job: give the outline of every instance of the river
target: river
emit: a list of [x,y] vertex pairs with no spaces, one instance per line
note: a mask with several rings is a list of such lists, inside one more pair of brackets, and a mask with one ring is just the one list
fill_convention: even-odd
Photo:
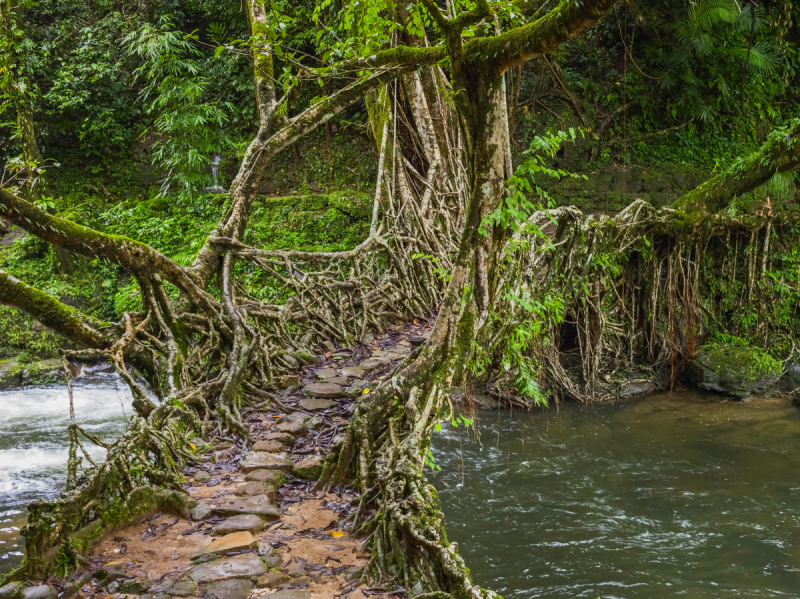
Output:
[[[450,541],[457,541],[476,582],[507,597],[589,598],[682,597],[797,597],[800,580],[800,412],[786,399],[755,399],[748,402],[715,402],[685,391],[599,406],[561,405],[559,410],[479,412],[477,427],[481,437],[449,426],[435,435],[433,451],[441,470],[430,478],[440,491]],[[25,520],[25,503],[36,498],[57,496],[65,481],[69,414],[67,390],[62,386],[0,392],[0,575],[20,564],[23,544],[18,533]],[[117,438],[132,413],[130,392],[113,374],[96,375],[76,380],[74,398],[76,421],[105,439]],[[94,447],[94,455],[101,458],[103,451]]]
[[756,399],[746,402],[714,402],[685,390],[602,406],[561,405],[560,410],[478,412],[479,442],[464,430],[447,427],[434,438],[433,453],[441,471],[430,477],[440,493],[450,542],[457,541],[475,582],[507,597],[587,598],[684,597],[693,598],[800,597],[800,410],[785,399]]
[[[37,499],[57,497],[65,482],[68,447],[67,427],[70,422],[68,393],[65,386],[33,387],[0,392],[0,577],[18,565],[23,557],[24,539],[20,539],[19,531],[25,521],[27,502]],[[128,388],[115,374],[94,373],[89,376],[76,379],[74,387],[74,401],[75,421],[86,429],[106,440],[112,440],[118,437],[124,429],[126,417],[133,415],[132,397]],[[103,457],[105,450],[85,444],[93,457]]]

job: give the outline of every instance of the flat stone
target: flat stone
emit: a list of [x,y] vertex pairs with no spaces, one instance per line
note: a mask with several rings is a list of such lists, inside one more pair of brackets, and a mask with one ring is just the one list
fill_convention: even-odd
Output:
[[274,440],[262,440],[254,444],[252,448],[253,451],[268,452],[278,453],[284,451],[284,447],[282,443]]
[[[254,481],[250,481],[240,485],[234,489],[234,494],[241,496],[254,496],[266,494],[270,497],[270,501],[274,499],[274,488],[270,485],[268,490],[264,482]],[[270,496],[270,490],[272,495]]]
[[287,433],[283,432],[279,432],[275,433],[271,433],[265,436],[265,440],[270,441],[276,441],[284,445],[292,445],[295,440],[293,436]]
[[311,418],[311,416],[303,412],[292,412],[285,417],[286,420],[292,422],[304,422]]
[[342,397],[343,393],[341,385],[330,383],[313,383],[305,386],[303,393],[308,397],[325,398],[329,399]]
[[296,434],[304,432],[305,428],[305,423],[302,421],[285,421],[276,425],[275,429],[279,431],[279,432]]
[[399,354],[403,355],[407,355],[411,353],[412,349],[410,345],[403,344],[403,342],[401,342],[394,346],[395,347],[388,348],[387,352],[388,351]]
[[147,578],[142,576],[123,580],[118,591],[122,594],[133,594],[140,595],[148,591],[151,586]]
[[350,377],[361,378],[365,377],[367,373],[365,369],[359,366],[350,366],[342,369],[341,374],[344,377]]
[[[316,415],[310,419],[306,424],[307,429],[310,431],[317,430],[323,426],[325,421],[321,415]],[[325,399],[320,401],[326,401]]]
[[170,579],[167,579],[162,582],[158,584],[151,587],[149,594],[154,595],[161,595],[168,594],[176,582]]
[[214,512],[222,516],[232,516],[246,514],[252,514],[257,515],[266,521],[273,521],[279,518],[281,514],[280,509],[272,504],[266,495],[260,495],[260,496],[229,499],[214,509]]
[[303,399],[299,402],[299,406],[304,409],[311,411],[324,410],[338,405],[337,402],[326,399],[312,397]]
[[306,591],[302,590],[292,589],[286,589],[275,592],[269,595],[270,599],[311,599],[311,592]]
[[248,579],[253,576],[260,576],[266,573],[266,569],[260,557],[254,553],[247,553],[227,558],[219,559],[212,562],[195,566],[188,575],[190,579],[200,584],[213,582],[229,578],[239,578]]
[[296,476],[312,480],[318,480],[322,472],[324,461],[324,456],[312,455],[304,458],[295,465],[294,471]]
[[54,587],[47,585],[40,585],[38,586],[29,587],[23,590],[23,595],[24,599],[56,599],[58,592]]
[[369,373],[379,368],[381,368],[390,364],[391,360],[385,358],[379,357],[372,357],[360,363],[360,367]]
[[328,368],[324,368],[316,371],[317,378],[324,379],[331,378],[337,376],[336,370]]
[[362,379],[356,379],[350,382],[349,390],[358,389],[362,389],[369,385],[369,381]]
[[213,585],[206,589],[205,596],[206,599],[247,599],[249,596],[254,586],[252,582],[248,580],[223,580]]
[[278,487],[284,483],[287,477],[282,472],[275,470],[256,470],[247,474],[245,478],[246,481],[255,481],[272,483],[274,486]]
[[204,471],[201,470],[196,473],[194,477],[194,481],[197,482],[203,482],[208,481],[211,477],[211,476],[208,472]]
[[275,588],[290,581],[291,580],[289,576],[283,573],[276,573],[272,572],[264,575],[265,576],[260,577],[256,584],[257,588]]
[[182,597],[189,597],[194,596],[197,590],[197,584],[190,580],[186,579],[182,579],[174,584],[170,590],[168,595]]
[[228,518],[214,527],[212,531],[212,536],[223,536],[235,532],[246,531],[253,534],[260,532],[264,527],[264,521],[258,516],[254,514],[242,514]]
[[325,380],[326,385],[327,384],[344,385],[347,383],[347,377],[339,376],[331,378]]
[[326,351],[331,352],[335,349],[334,343],[329,340],[325,340],[320,343],[320,344]]
[[232,552],[258,548],[258,542],[250,531],[240,531],[231,533],[216,539],[201,549],[195,554],[195,558],[207,554],[212,553],[222,555]]
[[198,505],[190,509],[190,516],[193,520],[197,521],[204,520],[210,516],[212,512],[211,506],[203,502],[199,502]]
[[291,584],[298,587],[305,585],[309,585],[313,583],[314,579],[309,576],[302,576],[292,580]]
[[287,453],[248,452],[240,465],[242,471],[246,473],[260,469],[275,469],[287,472],[293,470],[293,462]]
[[408,343],[410,343],[413,347],[417,347],[422,345],[428,341],[429,340],[425,337],[421,336],[415,336],[407,339]]
[[268,568],[279,568],[282,564],[283,560],[281,555],[273,555],[271,556],[267,556],[262,558],[262,559]]

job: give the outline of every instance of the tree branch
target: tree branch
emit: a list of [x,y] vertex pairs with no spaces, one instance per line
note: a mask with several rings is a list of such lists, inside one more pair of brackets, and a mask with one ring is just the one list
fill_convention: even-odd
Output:
[[181,290],[198,307],[216,314],[218,305],[213,297],[197,287],[180,266],[167,257],[146,244],[119,235],[109,235],[52,215],[4,189],[0,189],[0,213],[5,219],[32,234],[52,244],[85,256],[107,259],[122,266],[134,274],[146,278],[158,274]]
[[512,29],[497,37],[476,38],[464,45],[464,60],[472,62],[493,61],[501,73],[510,67],[521,64],[536,57],[553,51],[562,44],[582,33],[601,18],[616,2],[616,0],[561,0],[560,4],[541,18],[531,23]]
[[773,131],[759,150],[748,157],[741,159],[724,172],[708,180],[673,203],[672,207],[688,213],[698,211],[705,214],[717,212],[729,203],[734,197],[753,190],[767,182],[777,172],[784,172],[797,169],[800,165],[800,119],[793,119],[788,126]]
[[96,320],[61,302],[49,295],[20,281],[6,272],[0,269],[0,304],[23,311],[60,335],[86,348],[93,349],[109,349],[116,339],[114,325]]
[[187,272],[200,285],[204,287],[218,269],[219,249],[214,243],[214,239],[221,237],[238,238],[246,223],[248,211],[264,172],[271,159],[279,152],[363,97],[367,93],[394,79],[402,73],[413,69],[411,67],[382,70],[351,84],[310,107],[292,119],[289,125],[281,129],[267,139],[261,138],[261,132],[251,144],[244,158],[239,176],[231,187],[230,193],[233,201],[225,222],[205,243],[193,265]]

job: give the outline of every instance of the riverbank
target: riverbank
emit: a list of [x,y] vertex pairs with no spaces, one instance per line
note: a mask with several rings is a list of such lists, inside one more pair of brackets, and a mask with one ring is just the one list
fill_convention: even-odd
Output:
[[[325,496],[312,490],[330,446],[340,443],[357,399],[363,395],[412,350],[412,343],[424,342],[431,329],[429,324],[417,322],[404,326],[396,326],[367,345],[352,349],[329,348],[314,364],[280,380],[281,391],[261,409],[251,411],[246,417],[253,446],[222,436],[197,441],[197,459],[184,468],[190,511],[182,514],[148,513],[122,528],[102,528],[101,517],[83,527],[75,540],[92,549],[85,554],[86,564],[66,580],[51,579],[7,586],[0,590],[0,596],[33,599],[106,597],[155,599],[196,596],[212,599],[242,599],[275,593],[275,599],[333,599],[363,584],[357,576],[369,558],[350,529],[359,494],[350,489],[335,488]],[[390,587],[369,594],[401,594],[405,591]]]

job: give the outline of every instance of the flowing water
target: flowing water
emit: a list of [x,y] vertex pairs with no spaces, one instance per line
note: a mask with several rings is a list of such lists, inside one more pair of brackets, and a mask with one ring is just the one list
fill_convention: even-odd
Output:
[[783,399],[754,399],[748,402],[723,402],[683,391],[602,406],[561,405],[559,412],[479,412],[480,443],[462,428],[435,434],[433,452],[441,471],[430,477],[440,493],[450,542],[457,541],[475,582],[507,597],[587,598],[682,597],[691,598],[800,597],[800,409]]
[[[0,392],[0,577],[18,565],[23,555],[24,539],[20,539],[20,530],[25,521],[27,502],[37,499],[57,497],[65,482],[68,451],[69,400],[66,386],[34,387]],[[125,419],[133,414],[132,397],[128,388],[116,375],[95,373],[90,376],[76,379],[74,387],[74,401],[75,421],[85,429],[108,441],[118,437],[124,429]],[[103,457],[105,450],[85,444],[93,458]]]

